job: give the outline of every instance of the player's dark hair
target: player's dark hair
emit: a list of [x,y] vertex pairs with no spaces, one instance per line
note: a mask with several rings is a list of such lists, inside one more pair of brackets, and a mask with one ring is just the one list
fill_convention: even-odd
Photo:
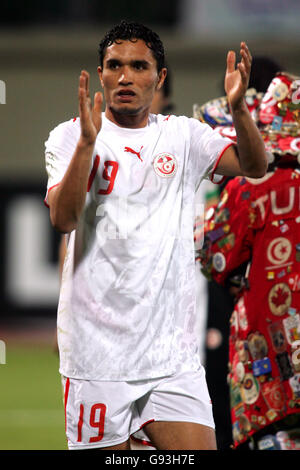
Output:
[[156,60],[158,73],[165,65],[165,56],[163,44],[158,35],[150,29],[142,24],[133,22],[129,22],[122,20],[119,24],[115,26],[109,31],[106,34],[100,43],[98,51],[99,55],[99,63],[102,68],[103,66],[103,61],[107,47],[108,47],[119,40],[129,40],[133,42],[138,39],[142,39],[152,52]]

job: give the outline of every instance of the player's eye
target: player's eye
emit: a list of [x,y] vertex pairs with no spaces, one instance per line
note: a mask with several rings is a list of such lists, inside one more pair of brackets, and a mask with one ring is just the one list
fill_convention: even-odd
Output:
[[147,63],[143,61],[135,61],[133,65],[136,70],[143,70],[147,68]]
[[115,60],[112,60],[108,61],[107,65],[110,70],[116,70],[120,65],[119,61]]

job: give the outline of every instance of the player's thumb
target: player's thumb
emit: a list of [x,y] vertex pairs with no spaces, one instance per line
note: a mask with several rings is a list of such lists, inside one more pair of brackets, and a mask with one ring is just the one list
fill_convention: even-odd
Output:
[[233,72],[235,70],[235,66],[236,56],[235,52],[231,50],[232,51],[228,51],[227,58],[227,72]]

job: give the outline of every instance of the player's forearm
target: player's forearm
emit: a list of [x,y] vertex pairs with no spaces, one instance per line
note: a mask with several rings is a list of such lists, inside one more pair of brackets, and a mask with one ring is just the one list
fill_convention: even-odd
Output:
[[241,168],[245,176],[256,178],[262,177],[266,173],[267,167],[267,159],[263,139],[248,110],[246,103],[243,102],[241,105],[232,110],[233,122],[235,127],[237,138],[238,155]]
[[69,233],[76,228],[84,206],[86,198],[88,180],[92,155],[94,148],[94,144],[88,144],[79,140],[72,159],[63,179],[53,194],[50,204],[50,216],[52,224],[57,230],[63,233]]

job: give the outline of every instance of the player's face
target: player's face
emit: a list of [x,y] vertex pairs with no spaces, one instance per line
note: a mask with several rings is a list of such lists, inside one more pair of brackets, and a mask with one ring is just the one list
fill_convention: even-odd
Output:
[[166,75],[166,68],[158,74],[156,60],[152,52],[142,39],[134,42],[127,40],[122,40],[109,46],[106,51],[103,62],[103,67],[98,67],[98,71],[106,103],[106,115],[115,122],[117,115],[137,116],[150,113],[149,112],[155,91],[161,88]]

